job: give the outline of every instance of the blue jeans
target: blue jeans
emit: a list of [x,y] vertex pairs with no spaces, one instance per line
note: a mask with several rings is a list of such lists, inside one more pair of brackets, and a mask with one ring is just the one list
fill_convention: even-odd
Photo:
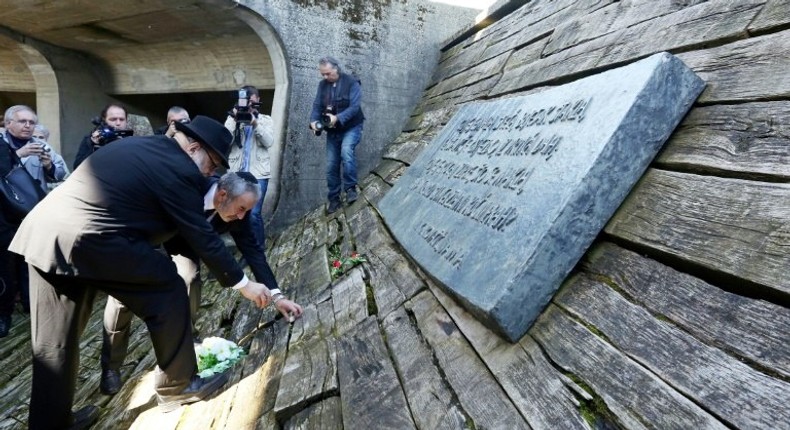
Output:
[[261,212],[262,210],[263,201],[267,191],[269,178],[265,179],[258,179],[258,182],[261,188],[261,198],[252,209],[250,213],[251,220],[253,224],[253,230],[257,240],[265,250],[265,242],[264,225]]
[[[355,154],[355,148],[360,141],[363,128],[363,123],[341,132],[336,132],[328,131],[326,145],[327,162],[326,173],[328,189],[328,199],[330,202],[335,201],[339,201],[341,191],[347,191],[357,185],[357,170]],[[342,183],[341,180],[341,165],[342,167]]]

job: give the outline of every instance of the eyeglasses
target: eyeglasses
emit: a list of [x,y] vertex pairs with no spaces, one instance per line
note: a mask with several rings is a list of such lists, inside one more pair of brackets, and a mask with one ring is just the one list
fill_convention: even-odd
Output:
[[15,122],[20,123],[24,125],[34,126],[38,123],[37,122],[36,120],[17,120],[15,119],[11,121]]

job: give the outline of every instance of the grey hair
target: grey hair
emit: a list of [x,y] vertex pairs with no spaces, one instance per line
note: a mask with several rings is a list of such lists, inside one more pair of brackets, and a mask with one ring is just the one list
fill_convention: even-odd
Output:
[[257,181],[252,181],[244,178],[235,172],[227,172],[221,177],[217,183],[218,189],[225,190],[228,194],[229,202],[247,193],[254,193],[256,203],[261,198],[262,194],[261,188]]
[[341,71],[341,67],[339,61],[333,57],[329,56],[324,56],[326,57],[322,57],[319,61],[319,66],[328,65],[332,66],[339,74]]
[[14,119],[14,115],[19,112],[23,111],[27,111],[31,112],[35,116],[37,122],[37,115],[33,109],[28,106],[24,105],[15,105],[8,108],[5,112],[4,116],[4,120],[6,128],[10,122]]
[[34,134],[36,130],[37,131],[40,131],[44,136],[44,140],[48,140],[50,136],[50,132],[48,128],[42,124],[37,124],[34,129]]

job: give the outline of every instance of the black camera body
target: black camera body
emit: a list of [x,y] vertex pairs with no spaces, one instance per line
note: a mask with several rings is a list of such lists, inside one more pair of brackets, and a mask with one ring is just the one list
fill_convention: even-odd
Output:
[[314,132],[316,136],[320,136],[322,134],[323,130],[328,128],[332,128],[332,126],[330,114],[335,114],[334,106],[327,106],[324,111],[321,115],[318,122],[316,123]]
[[232,115],[236,123],[245,125],[251,123],[254,118],[257,117],[258,111],[261,105],[260,102],[251,102],[245,89],[238,90],[238,103],[234,106],[235,114]]
[[91,121],[96,127],[93,132],[98,132],[98,143],[94,145],[96,149],[116,140],[123,138],[132,136],[134,132],[130,129],[122,130],[117,129],[109,125],[98,117],[96,117]]

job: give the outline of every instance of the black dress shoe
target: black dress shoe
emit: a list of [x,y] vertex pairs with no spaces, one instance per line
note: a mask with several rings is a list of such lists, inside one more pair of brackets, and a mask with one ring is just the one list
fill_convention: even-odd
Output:
[[3,315],[5,316],[0,316],[0,338],[5,337],[8,335],[12,324],[11,316],[9,315]]
[[74,430],[87,429],[97,421],[99,417],[100,409],[94,405],[87,405],[72,414],[72,424],[67,428],[70,430]]
[[184,405],[197,402],[207,397],[223,385],[228,379],[228,372],[224,372],[207,378],[201,378],[197,375],[193,376],[189,385],[182,393],[173,395],[157,395],[157,402],[161,412],[170,412],[175,410]]
[[346,190],[346,200],[348,205],[352,204],[353,203],[357,200],[358,196],[357,192],[355,187],[353,187]]
[[113,395],[117,393],[123,385],[119,371],[115,370],[107,369],[102,371],[101,379],[100,384],[100,390],[103,394],[108,395]]

